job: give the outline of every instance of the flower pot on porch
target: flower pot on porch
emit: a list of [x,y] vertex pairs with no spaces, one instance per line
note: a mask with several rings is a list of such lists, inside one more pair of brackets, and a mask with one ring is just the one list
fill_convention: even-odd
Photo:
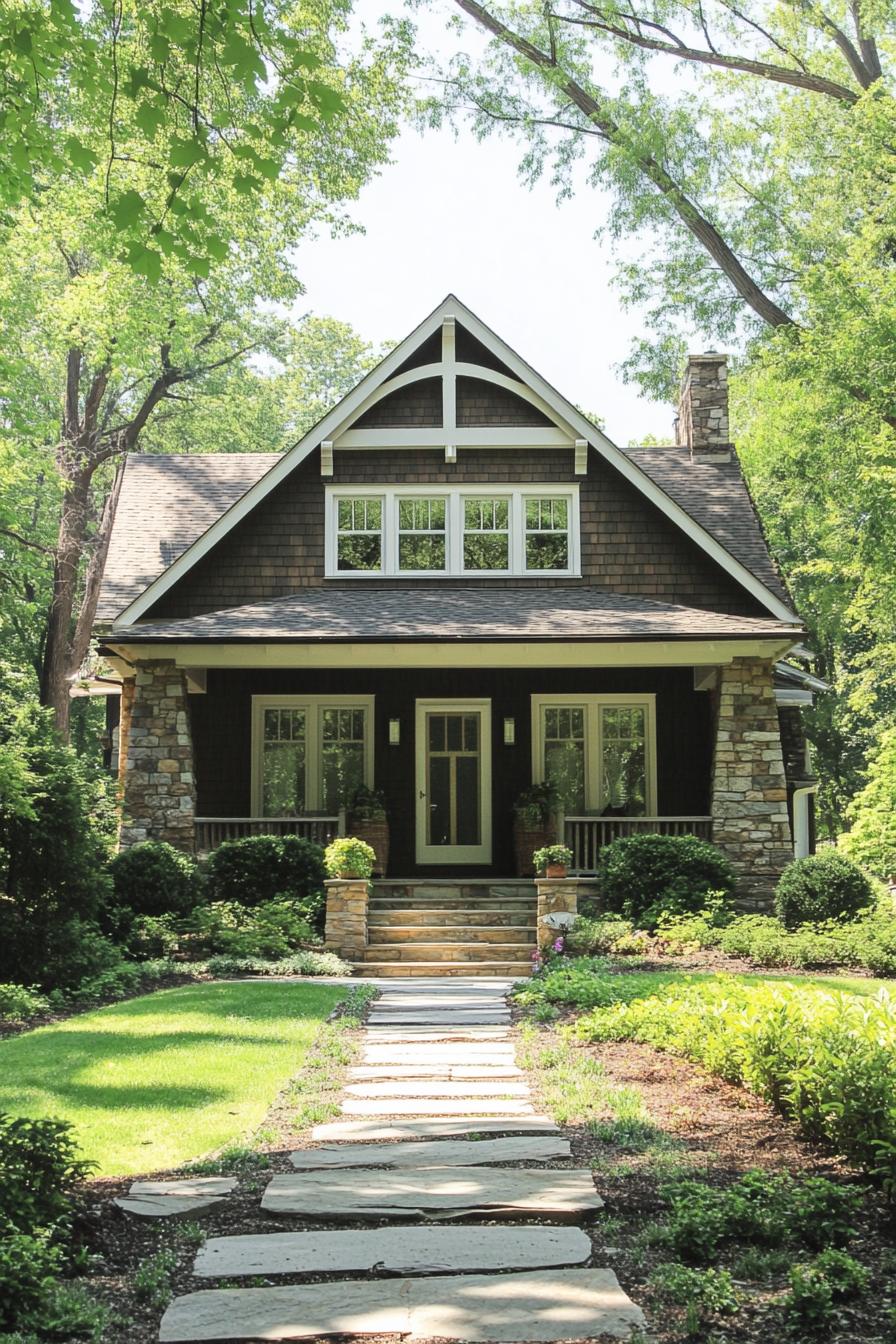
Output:
[[568,868],[566,864],[548,864],[546,867],[545,876],[550,879],[565,879],[568,874]]
[[514,845],[517,876],[524,877],[533,876],[535,871],[532,856],[536,850],[551,844],[555,838],[553,828],[544,826],[534,827],[522,823],[517,819],[514,824]]
[[376,857],[373,869],[373,875],[383,877],[387,875],[390,843],[390,834],[388,818],[373,820],[359,820],[352,823],[352,831],[355,837],[366,842],[374,851]]

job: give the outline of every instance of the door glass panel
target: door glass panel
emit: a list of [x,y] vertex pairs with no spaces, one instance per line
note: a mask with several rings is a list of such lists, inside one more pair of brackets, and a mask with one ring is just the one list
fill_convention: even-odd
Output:
[[263,740],[263,767],[262,810],[264,816],[295,816],[305,811],[306,719],[304,710],[269,708],[264,711]]
[[602,749],[601,772],[601,810],[619,815],[647,815],[646,766],[646,715],[643,706],[603,706],[601,710],[601,735]]
[[427,842],[435,846],[473,846],[481,844],[480,727],[480,714],[447,713],[427,715],[427,805],[428,809]]
[[569,815],[582,815],[585,810],[585,709],[580,706],[545,707],[544,714],[544,761],[546,778],[555,785],[560,795],[564,810]]

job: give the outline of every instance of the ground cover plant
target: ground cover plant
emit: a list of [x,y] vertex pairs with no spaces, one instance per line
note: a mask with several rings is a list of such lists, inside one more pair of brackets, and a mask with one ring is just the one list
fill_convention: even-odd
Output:
[[81,1153],[105,1175],[169,1168],[232,1140],[258,1124],[271,1098],[297,1070],[318,1029],[345,992],[339,986],[250,982],[191,984],[87,1013],[0,1043],[0,1111],[37,1118],[52,1116],[68,1121]]

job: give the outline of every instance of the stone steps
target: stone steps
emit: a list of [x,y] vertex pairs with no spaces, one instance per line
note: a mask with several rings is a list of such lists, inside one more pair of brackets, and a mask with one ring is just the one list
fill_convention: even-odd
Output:
[[475,927],[496,928],[500,927],[535,928],[536,912],[534,903],[520,902],[518,908],[510,909],[472,909],[468,907],[447,908],[440,906],[422,907],[418,904],[397,907],[392,905],[384,909],[371,901],[368,916],[369,926],[378,928],[427,926],[448,929],[457,927],[468,929]]
[[377,961],[438,963],[442,962],[493,963],[500,960],[511,962],[526,962],[531,955],[534,945],[534,941],[460,943],[456,942],[416,941],[400,942],[378,942],[369,946],[365,954],[365,961],[369,958]]
[[536,936],[535,926],[524,924],[488,925],[460,923],[454,924],[419,924],[410,921],[402,924],[368,924],[368,945],[399,943],[427,943],[433,941],[440,943],[534,944]]
[[433,963],[433,961],[367,960],[353,964],[353,973],[359,977],[431,977],[434,973],[440,976],[481,976],[523,978],[531,973],[531,962],[527,956],[526,960],[509,961],[499,960],[485,962],[467,961],[446,961]]

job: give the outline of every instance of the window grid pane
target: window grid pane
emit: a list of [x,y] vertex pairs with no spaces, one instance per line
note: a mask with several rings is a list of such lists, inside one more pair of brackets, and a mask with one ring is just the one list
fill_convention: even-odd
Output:
[[507,571],[510,567],[509,501],[505,498],[492,498],[478,497],[464,499],[463,570],[478,571],[496,570]]
[[382,569],[382,529],[383,511],[381,498],[360,496],[339,499],[337,513],[337,569],[349,571],[378,571]]
[[601,706],[601,735],[602,749],[601,772],[601,794],[603,810],[623,815],[647,815],[646,734],[646,712],[642,706]]
[[585,707],[570,706],[545,707],[543,720],[545,777],[556,786],[566,814],[581,815],[585,809]]
[[446,532],[446,501],[442,498],[406,498],[398,500],[398,568],[402,571],[444,571],[447,563]]
[[527,570],[564,570],[569,568],[569,521],[568,500],[563,497],[527,498],[525,512],[525,564]]

